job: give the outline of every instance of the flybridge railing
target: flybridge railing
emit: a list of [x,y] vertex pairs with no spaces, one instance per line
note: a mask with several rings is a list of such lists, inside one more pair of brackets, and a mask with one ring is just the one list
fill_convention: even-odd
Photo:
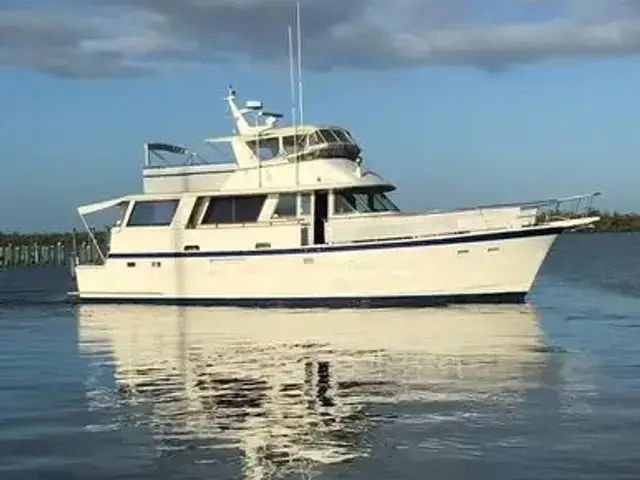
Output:
[[[204,158],[198,153],[181,146],[159,142],[148,142],[144,144],[144,162],[143,169],[158,169],[174,167],[203,166],[201,165],[227,165],[235,162],[233,158],[214,144],[209,144],[214,148],[225,158],[222,160],[212,160]],[[167,158],[165,154],[171,154],[171,159]],[[157,159],[161,160],[158,163],[153,161]],[[179,161],[175,161],[174,158],[179,158]]]

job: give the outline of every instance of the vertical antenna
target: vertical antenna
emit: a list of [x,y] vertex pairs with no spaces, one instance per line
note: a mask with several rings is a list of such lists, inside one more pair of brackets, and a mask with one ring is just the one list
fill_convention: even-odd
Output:
[[296,180],[296,184],[298,184],[298,180],[299,174],[298,170],[297,145],[297,120],[296,97],[294,65],[293,48],[293,34],[291,25],[288,25],[288,38],[289,56],[290,76],[292,119],[294,132],[293,137],[294,143],[293,148],[294,162],[296,163],[295,167],[296,175],[295,173]]
[[258,187],[261,188],[262,186],[262,162],[260,154],[260,138],[258,117],[259,113],[258,111],[254,111],[255,133],[256,150],[256,154],[258,161]]
[[302,42],[301,33],[300,10],[300,3],[298,0],[296,3],[296,16],[297,30],[298,70],[298,88],[300,125],[304,123],[303,114],[303,96],[302,73]]
[[293,47],[293,39],[292,28],[290,24],[288,27],[288,38],[290,73],[290,82],[292,107],[292,121],[294,128],[294,133],[296,126],[297,122],[296,101],[295,76],[294,70]]

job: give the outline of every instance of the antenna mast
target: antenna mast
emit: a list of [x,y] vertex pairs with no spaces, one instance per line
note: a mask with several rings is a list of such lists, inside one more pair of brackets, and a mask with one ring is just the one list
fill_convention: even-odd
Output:
[[296,99],[295,78],[294,68],[293,49],[293,39],[292,28],[290,24],[288,27],[288,38],[290,73],[290,77],[291,99],[292,104],[291,108],[292,112],[292,121],[294,128],[294,136],[296,131],[297,119]]
[[298,65],[298,96],[299,110],[300,124],[304,124],[303,111],[303,94],[302,71],[302,42],[301,33],[300,10],[300,2],[297,0],[296,5],[297,41]]
[[299,174],[298,159],[297,155],[298,151],[297,126],[297,120],[296,97],[293,49],[293,34],[291,24],[288,27],[288,38],[290,73],[290,79],[292,110],[292,120],[294,132],[293,137],[293,151],[295,166],[296,185],[299,183]]

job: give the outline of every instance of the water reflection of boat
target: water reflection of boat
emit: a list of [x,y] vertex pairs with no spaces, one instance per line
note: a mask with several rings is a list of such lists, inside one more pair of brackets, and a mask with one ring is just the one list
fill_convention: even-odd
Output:
[[381,403],[483,401],[518,397],[540,365],[541,332],[535,312],[527,306],[409,310],[274,311],[101,305],[81,305],[78,310],[80,351],[89,356],[111,358],[96,364],[107,370],[113,362],[117,389],[106,382],[89,384],[89,397],[124,407],[143,404],[152,412],[138,422],[151,426],[162,448],[193,450],[194,446],[206,447],[207,455],[217,455],[211,448],[229,446],[241,449],[244,478],[270,478],[271,474],[337,462],[368,454],[367,438],[374,429],[372,409]]

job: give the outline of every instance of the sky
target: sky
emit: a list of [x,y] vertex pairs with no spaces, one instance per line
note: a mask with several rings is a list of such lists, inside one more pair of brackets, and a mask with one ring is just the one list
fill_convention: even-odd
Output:
[[[305,122],[345,125],[361,145],[366,164],[399,187],[393,198],[400,206],[412,211],[546,198],[601,191],[600,207],[611,210],[640,211],[640,82],[640,0],[301,0]],[[144,141],[163,141],[186,146],[213,160],[217,154],[201,141],[208,136],[229,134],[232,127],[222,100],[230,83],[237,88],[239,100],[261,99],[268,109],[282,111],[288,124],[291,108],[286,27],[295,21],[295,0],[2,0],[0,7],[0,201],[0,231],[62,230],[79,225],[76,206],[140,191]]]

